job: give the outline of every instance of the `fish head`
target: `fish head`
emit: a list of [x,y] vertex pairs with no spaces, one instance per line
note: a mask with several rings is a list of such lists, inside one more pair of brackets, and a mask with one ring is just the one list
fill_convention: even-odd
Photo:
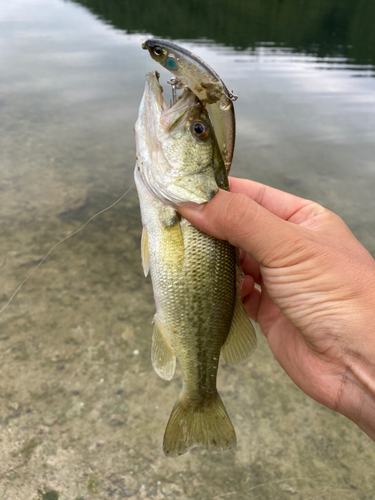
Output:
[[167,40],[149,39],[142,44],[142,48],[148,51],[153,60],[158,63],[174,75],[176,79],[175,83],[176,89],[188,88],[193,91],[203,105],[205,105],[211,121],[213,125],[222,156],[229,174],[233,157],[235,138],[235,118],[233,102],[237,97],[226,86],[218,74],[201,58],[190,51]]
[[216,193],[219,187],[224,187],[227,182],[225,168],[211,123],[207,111],[194,93],[190,89],[185,89],[174,105],[168,106],[164,100],[157,72],[151,72],[146,75],[145,87],[135,128],[137,151],[136,170],[150,193],[164,203],[175,206],[188,203],[202,204],[210,200]]

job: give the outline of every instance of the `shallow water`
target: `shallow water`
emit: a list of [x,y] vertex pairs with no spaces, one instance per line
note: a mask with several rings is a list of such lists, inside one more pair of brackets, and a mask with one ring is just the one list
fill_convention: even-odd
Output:
[[[154,306],[150,280],[143,277],[139,251],[141,228],[137,197],[134,187],[123,201],[91,222],[83,231],[59,246],[24,286],[0,316],[0,498],[17,500],[154,498],[235,499],[372,499],[375,491],[375,444],[349,421],[307,398],[287,377],[272,356],[263,337],[259,334],[259,347],[251,359],[235,369],[222,365],[217,384],[237,431],[238,449],[218,454],[196,449],[177,459],[165,459],[161,446],[165,425],[182,383],[179,370],[171,383],[159,379],[151,367],[150,352]],[[103,23],[82,6],[58,0],[17,0],[0,8],[0,305],[4,305],[18,285],[55,243],[78,228],[93,215],[115,201],[132,185],[135,151],[133,131],[146,73],[157,66],[139,46],[148,34],[128,34]],[[375,82],[373,66],[350,62],[348,58],[318,55],[264,42],[241,52],[206,40],[183,42],[208,62],[240,97],[236,105],[238,134],[232,175],[248,177],[317,201],[341,215],[364,245],[375,257]]]

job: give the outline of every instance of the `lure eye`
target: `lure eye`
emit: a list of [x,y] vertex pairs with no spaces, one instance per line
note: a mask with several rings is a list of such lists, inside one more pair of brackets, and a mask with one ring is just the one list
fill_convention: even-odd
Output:
[[153,49],[155,55],[160,56],[162,53],[162,48],[159,46],[155,46]]
[[198,121],[193,124],[192,128],[195,136],[200,139],[204,139],[208,136],[209,132],[209,128],[208,127],[205,123],[201,121]]

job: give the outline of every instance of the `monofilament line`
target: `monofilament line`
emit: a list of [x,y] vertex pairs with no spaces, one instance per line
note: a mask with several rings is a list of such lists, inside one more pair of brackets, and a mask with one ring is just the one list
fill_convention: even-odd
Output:
[[53,246],[43,258],[36,266],[26,277],[23,281],[17,288],[12,295],[8,301],[0,310],[0,315],[4,310],[10,303],[18,292],[26,282],[42,264],[56,247],[79,232],[90,222],[95,218],[106,211],[112,208],[124,198],[130,191],[134,187],[134,183],[119,199],[109,206],[97,213],[93,216],[78,229],[69,235],[65,237]]

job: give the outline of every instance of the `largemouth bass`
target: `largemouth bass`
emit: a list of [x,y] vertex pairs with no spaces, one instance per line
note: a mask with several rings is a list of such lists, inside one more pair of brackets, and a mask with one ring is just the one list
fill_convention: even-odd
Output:
[[238,97],[229,91],[219,75],[202,59],[184,48],[165,40],[150,39],[143,43],[142,47],[148,50],[152,58],[177,77],[177,88],[189,88],[198,98],[208,111],[228,174],[230,170],[233,156],[235,139],[235,118],[233,102]]
[[184,377],[182,391],[172,411],[164,436],[163,449],[166,456],[177,456],[198,445],[213,450],[222,450],[236,446],[236,434],[216,388],[216,378],[221,352],[226,363],[234,365],[248,356],[256,346],[255,332],[242,304],[237,289],[238,275],[236,249],[227,242],[215,239],[203,233],[179,215],[176,209],[178,205],[191,202],[201,204],[210,200],[220,188],[228,190],[228,181],[225,167],[209,117],[204,106],[192,91],[186,89],[175,104],[169,108],[164,101],[157,71],[146,74],[146,83],[135,128],[137,151],[135,174],[143,226],[142,243],[142,259],[145,276],[151,271],[156,308],[152,346],[152,364],[158,375],[167,380],[173,377],[177,357]]

